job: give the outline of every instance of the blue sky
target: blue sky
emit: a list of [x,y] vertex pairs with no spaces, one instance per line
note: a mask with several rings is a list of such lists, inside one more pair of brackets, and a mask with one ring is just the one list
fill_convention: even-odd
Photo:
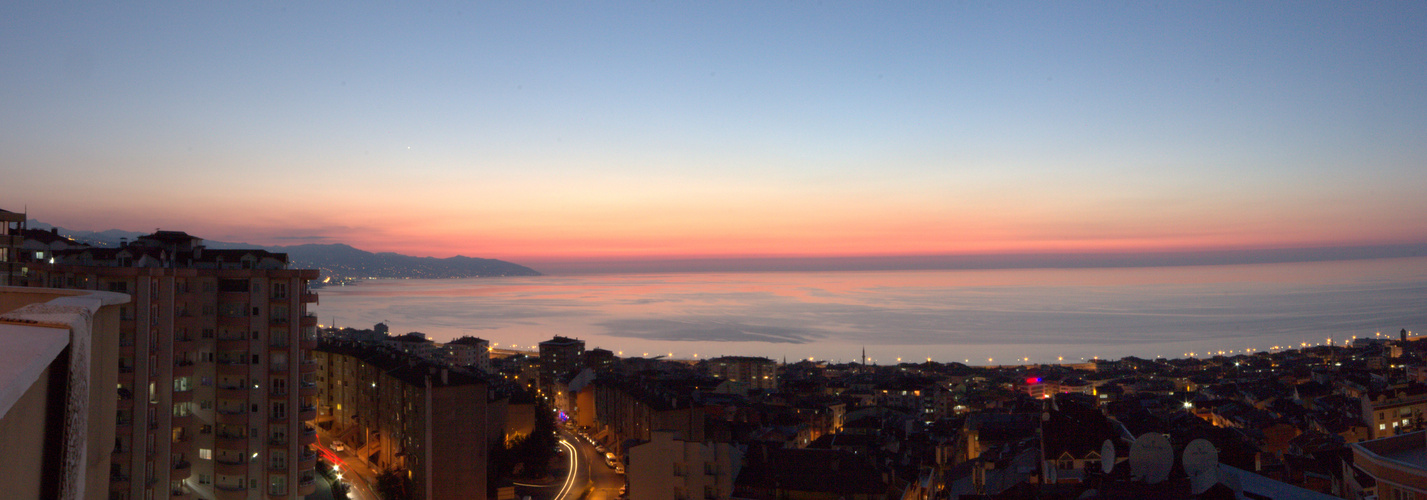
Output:
[[1419,191],[1427,182],[1427,29],[1427,7],[1417,3],[1096,4],[1078,3],[450,3],[428,6],[310,2],[241,4],[6,4],[0,10],[0,154],[12,179],[0,188],[0,204],[75,229],[186,229],[213,239],[267,243],[298,236],[421,255],[478,255],[539,261],[601,258],[878,255],[1090,251],[1171,251],[1427,242],[1427,207]]

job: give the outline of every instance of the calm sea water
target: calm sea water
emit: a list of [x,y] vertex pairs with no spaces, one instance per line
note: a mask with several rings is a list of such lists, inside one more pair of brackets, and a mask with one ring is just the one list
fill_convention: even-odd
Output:
[[601,347],[630,356],[712,357],[722,355],[752,355],[783,359],[854,360],[866,349],[867,356],[880,364],[930,359],[984,364],[1072,361],[1093,357],[1171,357],[1321,343],[1382,334],[1396,336],[1400,328],[1427,333],[1427,257],[1310,263],[1103,269],[966,270],[874,272],[626,274],[442,280],[370,280],[354,286],[323,288],[317,311],[321,323],[368,328],[386,321],[395,332],[421,331],[441,342],[464,334],[485,338],[501,347],[529,347],[556,334],[581,338],[588,348]]

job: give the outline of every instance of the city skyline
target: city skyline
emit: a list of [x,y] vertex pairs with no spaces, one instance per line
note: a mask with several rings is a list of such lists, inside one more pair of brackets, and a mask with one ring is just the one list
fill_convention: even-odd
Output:
[[341,242],[374,251],[498,258],[531,265],[580,261],[1023,254],[1118,254],[1427,244],[1427,202],[1414,189],[1426,184],[1427,133],[1427,70],[1426,9],[1418,5],[1089,6],[849,5],[494,5],[461,3],[414,9],[357,6],[15,5],[0,7],[0,64],[7,68],[0,149],[12,177],[0,189],[6,207],[73,230],[176,228],[211,240],[271,244]]

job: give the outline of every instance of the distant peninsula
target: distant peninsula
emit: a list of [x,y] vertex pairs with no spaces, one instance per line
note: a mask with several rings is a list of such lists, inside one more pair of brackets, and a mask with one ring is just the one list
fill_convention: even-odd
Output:
[[[447,258],[417,257],[388,252],[374,253],[355,248],[346,244],[307,244],[284,246],[272,246],[204,240],[206,247],[218,249],[253,248],[288,254],[290,268],[319,269],[323,276],[311,284],[315,286],[344,284],[368,278],[407,279],[428,279],[520,276],[541,276],[540,272],[525,266],[496,259],[476,258],[459,255]],[[30,229],[54,229],[60,234],[80,242],[100,247],[116,247],[125,239],[131,240],[146,233],[117,230],[97,231],[73,231],[30,219],[27,224]]]

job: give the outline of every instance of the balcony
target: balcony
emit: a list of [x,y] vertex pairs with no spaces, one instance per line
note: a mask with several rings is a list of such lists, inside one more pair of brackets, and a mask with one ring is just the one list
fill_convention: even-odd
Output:
[[305,427],[305,429],[300,433],[298,441],[299,445],[304,446],[315,444],[317,441],[317,436],[314,428],[310,427]]
[[247,448],[248,439],[244,436],[220,434],[216,438],[215,445],[218,449],[234,451],[245,451]]
[[186,461],[182,461],[173,463],[173,470],[170,475],[170,480],[180,480],[189,478],[191,475],[191,464]]
[[313,292],[306,293],[302,293],[300,299],[301,303],[308,303],[315,304],[319,302],[319,297],[317,293]]
[[194,396],[194,392],[191,388],[181,390],[176,390],[172,392],[172,403],[187,403],[192,401]]
[[298,494],[306,496],[314,493],[316,488],[315,479],[315,471],[310,469],[303,472],[303,476],[299,480],[298,487],[299,485]]
[[195,371],[195,362],[184,360],[175,361],[172,371],[172,376],[176,378],[179,377],[190,377],[194,375]]
[[307,313],[300,318],[299,326],[306,327],[315,327],[317,324],[317,317],[312,313]]
[[215,498],[219,500],[247,500],[246,489],[242,484],[234,485],[230,484],[218,484],[214,486]]
[[306,359],[300,362],[300,373],[306,374],[307,373],[316,373],[318,366],[314,359]]
[[275,373],[284,373],[288,371],[288,365],[285,361],[281,363],[273,363],[269,365],[269,371]]
[[286,436],[280,435],[274,435],[269,438],[268,442],[268,446],[274,448],[285,448],[289,442]]
[[[189,412],[188,414],[176,415],[172,415],[171,420],[171,425],[177,427],[186,427],[194,423],[194,416]],[[187,394],[191,394],[190,390]]]
[[218,374],[223,375],[246,376],[249,371],[249,365],[240,361],[231,361],[227,362],[221,362],[217,363],[216,370]]
[[197,343],[194,338],[190,337],[185,338],[176,338],[173,343],[173,351],[176,353],[184,353],[195,352],[197,349]]
[[317,411],[315,406],[302,406],[299,410],[298,416],[301,421],[314,421],[317,417]]
[[247,351],[249,347],[250,341],[247,337],[229,337],[227,338],[218,338],[217,348],[220,350],[229,351]]
[[305,397],[313,397],[318,395],[319,390],[316,384],[312,382],[304,382],[299,382],[299,395]]
[[274,388],[269,391],[269,400],[286,400],[291,393],[285,389]]
[[171,500],[192,500],[194,497],[194,492],[186,487],[183,488],[171,490]]
[[289,323],[289,318],[286,316],[273,316],[269,318],[269,326],[274,327],[286,327]]
[[217,325],[221,327],[237,328],[246,330],[250,322],[248,316],[224,316],[220,315],[217,319]]
[[241,385],[228,385],[218,384],[216,387],[216,396],[221,399],[247,400],[248,395],[248,389]]
[[243,409],[231,410],[220,410],[216,412],[216,419],[218,423],[234,425],[246,425],[248,420],[248,412]]
[[245,475],[248,469],[248,465],[246,461],[240,460],[234,460],[230,461],[221,459],[214,459],[214,472],[218,474],[227,475]]

